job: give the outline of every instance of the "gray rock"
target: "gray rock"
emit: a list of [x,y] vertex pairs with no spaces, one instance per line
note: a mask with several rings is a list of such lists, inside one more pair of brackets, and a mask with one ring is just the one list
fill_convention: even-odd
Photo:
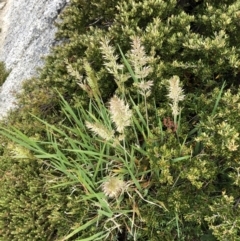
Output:
[[1,10],[5,7],[6,3],[7,2],[0,2],[0,10]]
[[42,0],[38,1],[34,0],[8,0],[5,7],[5,12],[2,17],[3,18],[2,22],[3,28],[2,39],[0,45],[0,60],[5,62],[7,69],[11,69],[11,72],[7,79],[0,89],[0,117],[4,117],[9,110],[17,106],[15,97],[14,96],[15,93],[21,91],[21,85],[24,80],[37,75],[36,68],[42,66],[43,62],[42,57],[48,53],[49,53],[50,48],[55,42],[54,38],[56,29],[54,24],[60,11],[65,7],[69,0]]

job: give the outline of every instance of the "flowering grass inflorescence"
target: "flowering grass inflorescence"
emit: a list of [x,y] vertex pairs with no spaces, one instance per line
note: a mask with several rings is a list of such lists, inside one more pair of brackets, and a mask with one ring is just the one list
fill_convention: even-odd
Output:
[[109,108],[111,116],[111,120],[115,123],[116,129],[119,133],[123,133],[125,128],[126,127],[131,125],[132,110],[129,110],[129,105],[124,103],[125,102],[116,96],[112,97],[109,103]]
[[176,125],[177,114],[178,116],[180,112],[178,103],[184,99],[183,90],[180,85],[180,80],[178,76],[173,76],[169,81],[169,92],[167,96],[168,96],[172,103],[170,105],[172,109],[172,114],[174,118],[174,122]]
[[112,177],[110,176],[107,180],[103,182],[102,187],[102,189],[105,195],[110,198],[118,198],[119,195],[124,192],[127,186],[127,185],[124,181],[117,177]]

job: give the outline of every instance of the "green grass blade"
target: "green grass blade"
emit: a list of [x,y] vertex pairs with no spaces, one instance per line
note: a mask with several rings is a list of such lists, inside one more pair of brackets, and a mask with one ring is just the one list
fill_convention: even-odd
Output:
[[[94,224],[95,224],[99,221],[100,217],[98,216],[96,216],[96,217],[89,221],[83,225],[77,228],[72,232],[69,234],[64,238],[63,239],[62,241],[68,240],[69,238],[73,237],[73,236],[81,231],[86,229]],[[100,232],[102,233],[98,233],[95,235],[99,236],[103,234],[105,232]],[[95,239],[91,239],[89,240],[93,240]]]
[[100,215],[102,215],[107,217],[110,218],[113,216],[113,212],[110,212],[110,213],[100,209],[98,211],[99,216]]
[[214,116],[216,112],[216,110],[218,106],[220,100],[223,92],[224,87],[225,89],[226,84],[225,80],[224,82],[219,93],[214,106],[213,111],[212,110],[211,116]]
[[190,159],[192,157],[189,155],[185,156],[172,159],[171,162],[173,163],[186,160]]
[[106,239],[107,234],[103,234],[106,232],[101,231],[103,232],[100,232],[88,238],[81,239],[75,240],[78,241],[90,241],[95,240],[93,241],[98,240],[104,240],[105,237]]
[[119,45],[118,46],[119,50],[124,62],[124,63],[126,66],[129,72],[135,83],[138,83],[138,80],[135,75],[129,63],[125,57],[125,56],[122,51]]

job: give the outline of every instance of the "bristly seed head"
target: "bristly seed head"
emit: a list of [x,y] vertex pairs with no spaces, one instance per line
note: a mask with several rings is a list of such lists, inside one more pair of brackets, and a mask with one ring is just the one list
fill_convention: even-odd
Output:
[[173,76],[169,81],[169,92],[167,96],[171,99],[172,103],[170,105],[172,109],[172,113],[175,118],[179,113],[179,108],[178,104],[180,100],[181,102],[184,98],[183,90],[179,84],[180,82],[180,80],[178,76]]
[[142,95],[147,97],[150,96],[151,92],[151,88],[153,85],[153,81],[141,81],[137,83],[132,84],[137,87],[139,93]]
[[101,137],[102,139],[107,140],[112,140],[114,136],[114,131],[112,130],[110,130],[103,125],[99,123],[91,123],[87,121],[86,120],[86,125],[88,129],[89,129],[95,134]]
[[177,102],[178,104],[178,102],[183,100],[184,99],[183,90],[180,86],[180,84],[179,86],[180,81],[179,77],[175,75],[175,76],[172,77],[169,81],[169,92],[168,96],[173,102]]
[[122,133],[124,132],[124,128],[131,125],[131,122],[132,112],[129,108],[129,105],[124,103],[124,101],[119,98],[116,95],[112,97],[109,103],[110,104],[109,107],[112,121],[114,122],[116,126],[116,130],[120,133]]
[[123,83],[128,80],[129,76],[130,78],[129,74],[127,74],[123,73],[123,71],[124,65],[118,63],[119,57],[116,53],[115,55],[115,48],[108,44],[111,42],[106,38],[105,38],[99,43],[101,44],[101,48],[100,48],[103,55],[104,60],[104,64],[109,73],[111,73],[114,77],[116,83],[120,89],[123,88]]
[[133,67],[134,73],[137,78],[142,79],[146,78],[152,71],[152,68],[148,66],[146,66],[150,60],[150,57],[147,57],[144,47],[141,44],[140,38],[136,36],[135,35],[132,39],[132,48],[130,53],[129,56],[130,61]]
[[125,190],[127,186],[125,182],[119,178],[115,177],[109,177],[106,181],[102,183],[102,189],[105,195],[110,198],[116,198]]

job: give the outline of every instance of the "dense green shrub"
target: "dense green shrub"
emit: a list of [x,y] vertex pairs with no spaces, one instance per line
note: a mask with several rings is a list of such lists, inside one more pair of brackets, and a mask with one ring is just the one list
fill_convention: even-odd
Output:
[[73,194],[73,187],[66,188],[60,186],[53,188],[53,185],[60,185],[62,181],[67,181],[67,178],[62,176],[45,164],[37,160],[25,149],[19,146],[9,142],[7,146],[3,145],[1,149],[2,155],[0,162],[0,192],[2,195],[0,205],[0,239],[8,241],[24,241],[22,240],[35,241],[40,240],[44,241],[49,240],[58,240],[68,232],[70,227],[74,226],[75,222],[80,223],[79,218],[75,219],[75,215],[79,217],[82,211],[83,205],[78,208],[76,204],[78,201],[76,198],[77,189]]
[[108,37],[113,45],[119,44],[125,53],[130,47],[130,38],[135,35],[140,36],[148,53],[154,55],[152,62],[153,69],[152,78],[156,82],[155,93],[156,100],[162,100],[162,95],[156,94],[162,91],[160,83],[163,79],[167,79],[175,74],[179,76],[183,82],[187,91],[196,92],[208,89],[227,79],[228,83],[237,83],[239,71],[239,42],[236,37],[239,32],[239,1],[178,1],[174,0],[168,1],[159,0],[143,1],[132,0],[128,2],[122,1],[93,1],[86,3],[86,1],[76,0],[64,13],[62,22],[59,27],[57,37],[64,40],[62,44],[53,51],[52,55],[47,58],[42,74],[42,81],[49,85],[57,86],[64,93],[72,93],[80,98],[75,82],[68,74],[66,70],[66,59],[83,75],[84,73],[83,63],[86,59],[95,70],[100,83],[102,96],[108,99],[115,87],[112,77],[102,68],[103,64],[100,51],[100,42],[104,37]]
[[[135,160],[138,169],[151,171],[143,180],[144,198],[155,202],[166,209],[151,205],[135,194],[132,200],[125,198],[120,205],[128,210],[134,207],[136,225],[139,226],[137,240],[238,240],[239,232],[239,174],[238,125],[239,93],[236,89],[239,77],[239,30],[240,0],[208,1],[177,0],[165,1],[161,0],[99,1],[72,0],[71,5],[64,11],[57,35],[60,42],[46,59],[46,66],[42,69],[40,78],[25,85],[24,92],[20,97],[20,104],[18,112],[13,112],[7,121],[9,126],[14,126],[32,138],[46,141],[45,126],[28,114],[30,112],[43,119],[75,141],[79,138],[76,133],[76,119],[68,119],[60,107],[59,100],[54,88],[60,92],[70,105],[74,113],[83,107],[89,109],[89,96],[92,86],[85,92],[79,86],[80,76],[96,82],[103,102],[107,102],[116,93],[121,93],[114,74],[107,70],[101,43],[107,37],[110,41],[110,45],[116,47],[118,43],[129,60],[131,44],[133,36],[140,36],[149,58],[149,64],[153,71],[148,76],[155,84],[147,103],[148,115],[152,136],[145,137],[138,133],[138,141],[146,156],[139,155]],[[3,145],[1,168],[1,192],[5,197],[0,207],[4,215],[0,217],[1,232],[0,237],[6,240],[35,240],[57,240],[74,230],[82,231],[70,238],[75,240],[96,234],[106,227],[102,222],[85,230],[78,230],[96,213],[83,197],[86,190],[74,191],[81,185],[75,180],[73,184],[67,175],[69,170],[62,175],[49,165],[53,160],[47,160],[45,164],[33,157],[29,158],[28,162],[17,161]],[[185,95],[181,117],[176,124],[169,104],[167,82],[174,75],[179,76]],[[117,221],[124,227],[122,234],[117,232],[109,239],[134,240],[129,229],[132,219],[125,217]],[[68,143],[65,136],[52,130],[48,137],[53,134],[61,149],[68,149],[74,142]],[[126,96],[131,95],[134,101],[139,100],[134,88],[134,79],[130,78],[124,83]],[[60,188],[49,189],[52,180],[64,185],[64,191]],[[23,185],[18,193],[19,186],[14,184],[14,176],[20,176]],[[136,137],[136,133],[129,130],[127,137],[130,144]],[[36,226],[26,226],[33,214]],[[145,108],[144,101],[138,103],[140,112],[144,113]],[[91,138],[93,145],[88,147],[100,147],[98,141]],[[25,202],[29,204],[29,211],[21,212]],[[52,154],[54,145],[50,142],[47,148]],[[46,217],[48,226],[42,225],[42,216]],[[221,89],[223,80],[227,81],[223,94]],[[93,111],[93,114],[100,118],[98,111]],[[123,63],[122,58],[117,60],[118,65]],[[72,158],[72,154],[64,152],[66,156]],[[126,67],[122,74],[129,74]],[[19,200],[15,205],[11,200]],[[108,222],[110,228],[115,223]],[[69,125],[73,129],[64,129]],[[90,117],[84,116],[83,121]]]

